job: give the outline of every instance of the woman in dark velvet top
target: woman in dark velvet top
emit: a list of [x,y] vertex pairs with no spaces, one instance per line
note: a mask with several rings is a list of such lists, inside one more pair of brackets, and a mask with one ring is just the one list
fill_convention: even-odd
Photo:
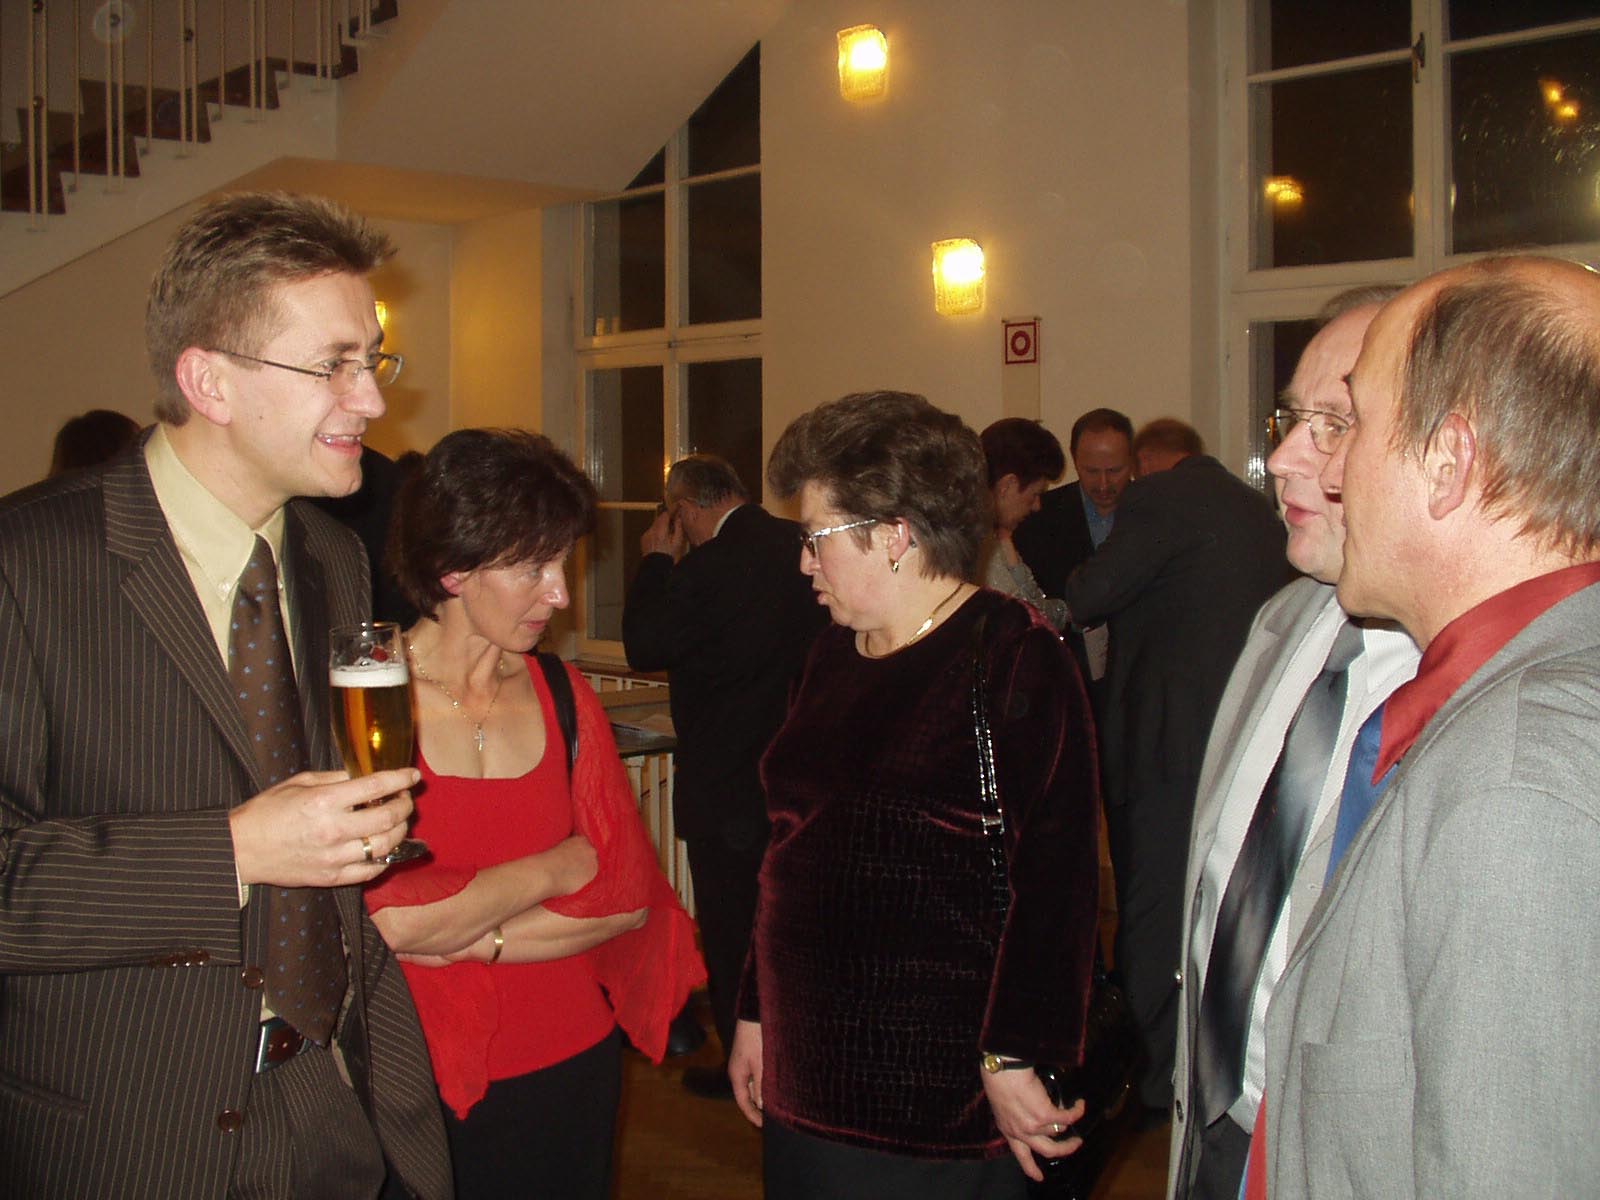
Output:
[[[1031,1069],[985,1070],[982,1058],[1075,1064],[1080,1059],[1098,900],[1094,750],[1087,703],[1073,661],[1050,627],[1024,604],[969,583],[990,517],[985,462],[976,435],[956,418],[905,392],[847,396],[798,418],[778,440],[767,473],[776,494],[800,497],[800,521],[809,534],[799,560],[835,623],[815,643],[790,714],[762,763],[773,825],[730,1070],[740,1108],[764,1130],[767,1200],[789,1197],[1018,1197],[1039,1173],[1032,1154],[1057,1158],[1080,1143],[1051,1139],[1082,1112],[1053,1107]],[[985,834],[971,703],[974,653],[981,654],[1005,828],[1011,903],[1001,913]]]

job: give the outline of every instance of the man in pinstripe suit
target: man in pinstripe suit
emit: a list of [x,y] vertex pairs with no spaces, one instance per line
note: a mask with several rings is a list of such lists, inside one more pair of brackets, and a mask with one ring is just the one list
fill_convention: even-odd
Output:
[[[451,1192],[432,1072],[403,980],[362,908],[358,890],[404,833],[416,773],[408,768],[351,781],[337,767],[327,711],[327,630],[365,617],[370,592],[356,538],[295,496],[347,494],[359,485],[362,432],[384,409],[376,384],[399,366],[383,354],[366,273],[390,253],[388,240],[336,205],[288,196],[233,195],[203,209],[177,234],[152,287],[146,323],[160,422],[138,449],[102,469],[50,481],[0,501],[0,1196],[372,1198],[388,1187],[431,1199]],[[264,558],[283,583],[277,610],[292,648],[293,675],[284,682],[304,726],[291,757],[314,768],[278,782],[258,761],[229,676],[240,574]],[[344,1001],[326,997],[322,1037],[305,1035],[268,1009],[282,985],[266,978],[269,914],[286,894],[329,914],[319,950],[344,968]]]

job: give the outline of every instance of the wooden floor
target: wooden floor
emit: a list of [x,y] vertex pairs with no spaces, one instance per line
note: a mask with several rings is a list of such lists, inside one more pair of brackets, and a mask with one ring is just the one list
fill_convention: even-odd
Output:
[[[694,1056],[668,1060],[659,1068],[632,1050],[626,1051],[614,1198],[618,1200],[757,1200],[761,1195],[759,1134],[745,1120],[732,1101],[703,1100],[684,1091],[679,1081],[684,1065],[714,1065],[720,1058],[714,1035]],[[1130,1136],[1094,1191],[1094,1200],[1161,1200],[1165,1185],[1168,1127]],[[701,1011],[702,1025],[709,1027],[709,1013]]]

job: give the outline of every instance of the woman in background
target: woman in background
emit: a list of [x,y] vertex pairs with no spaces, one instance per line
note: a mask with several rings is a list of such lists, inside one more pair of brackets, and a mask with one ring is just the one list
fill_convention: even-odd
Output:
[[1069,614],[1064,600],[1045,596],[1031,569],[1021,557],[1012,539],[1016,529],[1030,514],[1039,510],[1042,493],[1065,471],[1065,457],[1057,438],[1038,422],[1021,418],[1005,418],[986,427],[980,436],[986,463],[994,516],[994,530],[980,550],[979,580],[985,585],[1034,605],[1058,631],[1067,625]]
[[533,652],[555,611],[569,604],[563,561],[594,522],[595,489],[570,460],[543,437],[516,431],[462,430],[444,437],[401,491],[390,556],[396,578],[424,617],[406,633],[416,699],[420,788],[413,832],[431,848],[432,859],[388,871],[366,894],[374,921],[399,957],[416,1002],[442,1096],[459,1200],[535,1195],[591,1200],[608,1198],[620,1072],[619,1020],[636,1046],[659,1060],[669,1020],[705,973],[693,945],[692,925],[660,874],[599,701],[575,669],[560,665],[575,699],[578,753],[571,771],[550,688]]
[[[1081,1051],[1097,917],[1096,786],[1088,709],[1075,666],[1052,629],[1022,603],[968,582],[990,521],[984,457],[974,432],[918,395],[882,392],[844,397],[801,416],[780,436],[767,470],[774,493],[800,497],[801,565],[835,624],[818,635],[788,718],[762,762],[772,825],[730,1074],[742,1111],[763,1130],[767,1200],[909,1197],[1017,1198],[1038,1171],[1032,1157],[1068,1154],[1080,1143],[1053,1141],[1082,1111],[1053,1107],[1027,1063],[1077,1064]],[[973,708],[976,664],[992,734],[1005,832],[986,832]],[[996,897],[997,870],[1008,901]]]
[[118,410],[94,409],[63,423],[54,440],[52,458],[47,477],[52,478],[70,471],[107,462],[135,443],[141,432],[141,425]]

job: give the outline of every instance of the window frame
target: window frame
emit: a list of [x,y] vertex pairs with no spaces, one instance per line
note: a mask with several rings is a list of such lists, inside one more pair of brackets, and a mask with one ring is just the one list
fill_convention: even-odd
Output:
[[[1424,63],[1412,93],[1413,253],[1405,257],[1286,267],[1251,268],[1250,261],[1259,204],[1253,175],[1251,90],[1254,86],[1410,60],[1411,47],[1274,70],[1250,72],[1249,18],[1253,0],[1222,4],[1220,28],[1222,98],[1219,138],[1222,223],[1221,278],[1219,456],[1238,465],[1249,482],[1266,488],[1264,457],[1254,456],[1255,351],[1249,333],[1251,324],[1312,319],[1325,303],[1346,289],[1369,284],[1406,284],[1442,270],[1502,251],[1459,253],[1447,250],[1451,138],[1447,65],[1454,54],[1546,41],[1600,30],[1600,17],[1448,42],[1444,37],[1447,0],[1412,0],[1412,43],[1424,36]],[[1600,241],[1533,246],[1539,252],[1591,262],[1600,261]]]
[[[663,482],[669,464],[690,451],[687,441],[687,369],[693,363],[762,357],[762,317],[694,325],[684,323],[688,308],[688,189],[692,186],[761,174],[761,163],[686,176],[690,124],[687,120],[664,144],[664,181],[603,196],[575,206],[573,267],[576,439],[582,468],[593,470],[590,420],[591,372],[627,367],[660,366],[663,374]],[[665,195],[663,264],[665,283],[663,327],[596,335],[589,321],[594,205],[655,193]],[[580,543],[571,577],[577,652],[583,657],[617,662],[625,658],[621,641],[595,637],[590,628],[591,550],[587,539]],[[601,511],[649,511],[659,502],[658,498],[601,502]],[[755,500],[761,497],[761,480],[746,480]]]

